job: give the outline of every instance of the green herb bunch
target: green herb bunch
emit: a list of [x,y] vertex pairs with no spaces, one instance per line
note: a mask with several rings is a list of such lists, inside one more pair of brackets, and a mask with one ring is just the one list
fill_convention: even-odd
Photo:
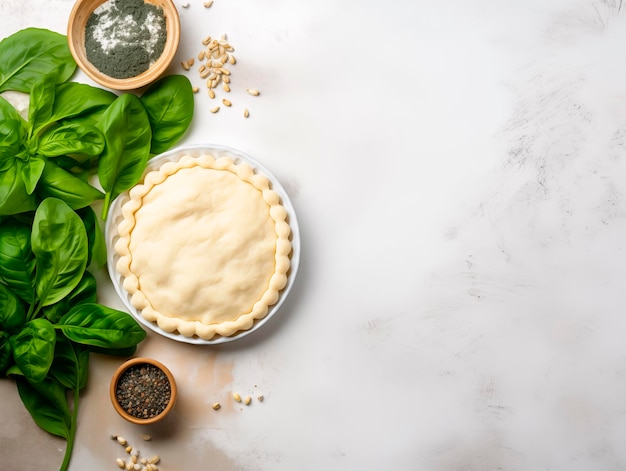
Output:
[[119,94],[69,80],[77,69],[64,36],[44,29],[27,28],[0,41],[0,92],[15,91],[30,94],[27,120],[0,95],[0,376],[15,380],[20,397],[36,423],[43,429],[66,439],[67,445],[61,471],[68,468],[76,432],[79,397],[87,382],[89,354],[93,352],[128,357],[147,334],[129,314],[97,303],[96,279],[89,269],[102,267],[106,261],[106,250],[100,222],[91,204],[104,198],[102,216],[103,220],[114,197],[137,183],[150,156],[167,150],[181,138],[191,122],[194,102],[189,79],[178,75],[167,76],[154,83],[140,96],[129,93]]

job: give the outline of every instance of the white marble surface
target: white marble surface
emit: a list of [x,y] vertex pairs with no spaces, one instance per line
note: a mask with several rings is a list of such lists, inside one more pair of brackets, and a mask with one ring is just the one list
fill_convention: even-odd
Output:
[[[151,429],[155,439],[141,447],[162,454],[162,469],[287,470],[608,471],[626,468],[626,320],[624,316],[626,272],[626,7],[618,0],[504,0],[392,1],[215,0],[212,9],[203,9],[201,0],[189,0],[190,8],[180,10],[183,34],[178,61],[197,54],[202,37],[227,33],[240,62],[233,68],[233,104],[249,103],[251,118],[245,121],[235,109],[211,115],[208,96],[198,95],[195,121],[183,144],[216,143],[240,148],[264,163],[284,184],[298,213],[302,236],[302,261],[296,285],[281,311],[258,332],[228,345],[207,348],[176,343],[151,336],[137,351],[167,363],[178,378],[181,394],[175,414],[167,424]],[[108,381],[119,360],[92,356],[91,380],[81,402],[78,437],[71,470],[110,470],[122,452],[107,436],[119,432],[138,443],[141,430],[120,420],[108,402]],[[65,444],[37,430],[20,403],[11,381],[0,380],[0,453],[3,469],[58,469]],[[64,32],[72,0],[1,0],[0,35],[5,36],[29,25]],[[227,401],[231,391],[264,393],[266,401],[241,410]],[[101,301],[121,308],[104,272],[100,274]],[[251,85],[263,91],[253,102],[241,91]],[[209,405],[218,400],[227,405],[216,414]]]

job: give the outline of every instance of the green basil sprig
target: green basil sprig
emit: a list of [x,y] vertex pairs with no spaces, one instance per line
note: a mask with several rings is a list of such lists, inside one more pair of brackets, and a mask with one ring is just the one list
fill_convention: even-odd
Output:
[[[101,249],[101,241],[96,235],[97,217],[90,207],[75,211],[65,202],[56,198],[46,198],[38,206],[32,218],[32,226],[14,218],[2,219],[0,226],[0,375],[7,375],[15,379],[22,402],[40,427],[67,440],[66,453],[60,470],[66,470],[71,456],[77,425],[76,420],[80,393],[87,383],[89,351],[126,356],[132,355],[146,334],[139,324],[127,313],[98,304],[95,278],[87,269],[91,261]],[[67,391],[72,391],[71,406],[66,396]]]

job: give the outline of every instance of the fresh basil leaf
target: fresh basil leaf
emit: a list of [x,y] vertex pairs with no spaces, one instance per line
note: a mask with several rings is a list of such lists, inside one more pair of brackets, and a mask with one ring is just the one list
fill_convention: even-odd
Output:
[[68,313],[60,319],[57,325],[66,337],[75,342],[90,346],[111,349],[124,349],[137,345],[145,338],[146,333],[129,314],[106,306],[94,303],[84,303],[76,306]]
[[22,301],[6,286],[0,283],[0,330],[12,333],[19,331],[26,322],[26,315]]
[[94,211],[90,206],[77,210],[77,213],[82,220],[87,232],[89,252],[89,257],[87,263],[87,267],[91,267],[92,263],[94,267],[99,268],[103,267],[106,263],[107,259],[107,249],[102,228]]
[[36,156],[31,156],[24,162],[18,159],[18,166],[20,170],[20,175],[24,183],[27,194],[31,195],[34,191],[44,169],[46,162],[42,159]]
[[104,194],[88,183],[59,167],[53,162],[49,160],[45,162],[45,167],[37,188],[36,192],[39,197],[43,199],[50,197],[58,198],[66,203],[71,209],[78,209],[86,207],[96,200],[103,198]]
[[31,239],[31,246],[36,259],[36,270],[35,285],[39,306],[46,306],[57,302],[69,294],[79,283],[85,270],[88,256],[88,244],[85,228],[80,218],[65,202],[56,198],[45,198],[37,209],[34,218]]
[[91,156],[97,156],[103,151],[105,143],[104,137],[100,130],[94,126],[85,124],[71,122],[66,124],[51,126],[40,136],[37,146],[37,153],[47,157],[55,157],[67,154],[85,154]]
[[15,108],[5,99],[0,96],[0,171],[3,171],[12,165],[17,155],[21,151],[26,134],[26,124]]
[[52,434],[67,439],[70,434],[71,414],[67,403],[66,392],[62,385],[52,379],[46,379],[39,384],[35,385],[31,384],[24,378],[17,375],[15,377],[19,395],[23,403],[37,425],[44,430]]
[[171,148],[186,132],[193,117],[194,109],[194,96],[191,83],[187,77],[182,75],[169,75],[158,80],[148,88],[140,98],[147,112],[152,130],[151,149],[151,154],[159,154]]
[[8,334],[4,332],[0,332],[0,376],[4,376],[11,365],[13,360],[11,347]]
[[55,83],[46,76],[42,76],[38,81],[34,83],[30,95],[28,115],[28,122],[31,129],[36,130],[50,122],[50,119],[55,99]]
[[31,249],[30,242],[31,228],[27,225],[10,219],[3,222],[0,226],[0,278],[12,291],[16,295],[29,304],[34,304],[34,281],[35,259]]
[[37,204],[33,194],[29,194],[23,179],[22,180],[20,165],[16,159],[8,167],[0,171],[0,215],[13,215],[34,210]]
[[55,93],[55,101],[50,120],[57,122],[70,119],[74,122],[81,122],[85,124],[96,124],[103,113],[116,98],[116,94],[107,90],[76,82],[67,82],[57,85]]
[[71,293],[58,302],[47,307],[43,308],[44,316],[53,323],[57,323],[59,319],[69,312],[73,306],[83,303],[95,303],[97,300],[97,290],[96,281],[93,275],[87,271],[85,271],[81,280]]
[[76,68],[76,64],[70,52],[66,36],[45,29],[31,28],[26,28],[7,37],[0,42],[0,92],[11,90],[29,93],[35,83],[42,75],[46,75],[56,83],[64,82],[72,76]]
[[11,342],[14,360],[16,364],[27,380],[32,383],[42,382],[48,373],[54,357],[54,347],[56,340],[56,334],[53,325],[46,318],[36,318],[26,323],[20,331],[11,337]]
[[65,389],[82,389],[86,386],[88,377],[88,371],[89,351],[76,344],[59,334],[55,345],[54,360],[50,369],[49,375],[61,384]]
[[139,180],[145,167],[150,154],[151,132],[150,124],[144,107],[139,99],[134,95],[127,93],[119,96],[106,111],[99,126],[105,135],[106,143],[105,149],[99,160],[98,169],[98,175],[100,183],[106,193],[103,211],[103,219],[105,218],[112,200],[122,192],[132,187]]

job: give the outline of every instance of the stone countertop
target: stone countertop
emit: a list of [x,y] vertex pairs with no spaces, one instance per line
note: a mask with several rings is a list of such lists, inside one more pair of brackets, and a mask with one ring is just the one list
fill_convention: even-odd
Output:
[[[123,422],[108,400],[109,379],[121,359],[92,355],[89,384],[82,396],[72,470],[112,470],[123,451],[108,435],[121,433],[145,455],[159,453],[161,470],[344,470],[521,471],[536,470],[601,471],[626,468],[626,316],[626,61],[626,7],[618,0],[475,0],[374,2],[277,0],[269,2],[215,0],[211,9],[194,0],[184,9],[178,0],[183,36],[171,73],[187,73],[198,87],[195,121],[181,144],[215,143],[242,149],[267,166],[286,188],[298,213],[303,254],[296,283],[281,310],[262,328],[241,340],[217,346],[185,345],[151,334],[136,352],[165,362],[177,378],[180,396],[172,418],[146,429]],[[0,452],[3,469],[59,469],[65,443],[38,429],[22,406],[12,381],[0,380]],[[227,34],[239,62],[232,69],[232,108],[211,114],[212,103],[198,75],[181,70],[180,62],[198,54],[205,36]],[[3,0],[0,4],[0,37],[32,25],[64,33],[73,0]],[[100,301],[123,310],[104,269],[98,274]],[[229,401],[232,391],[266,398],[247,407]],[[256,99],[244,92],[249,86],[263,91]],[[138,437],[146,431],[154,437],[148,443]],[[220,401],[224,406],[216,413],[210,404]],[[80,72],[73,80],[92,83]]]

